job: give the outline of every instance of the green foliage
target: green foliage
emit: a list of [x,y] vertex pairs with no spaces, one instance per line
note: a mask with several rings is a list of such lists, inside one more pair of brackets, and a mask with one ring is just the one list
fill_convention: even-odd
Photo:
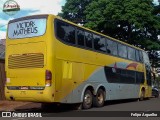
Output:
[[60,16],[65,19],[69,20],[73,22],[78,23],[85,21],[86,17],[85,12],[84,14],[85,7],[93,0],[66,0],[66,4],[63,6],[62,7],[62,13],[59,13],[58,16]]
[[154,6],[152,2],[154,1],[152,0],[75,0],[77,1],[71,0],[67,0],[65,5],[62,8],[62,13],[58,13],[62,18],[67,19],[73,22],[78,23],[82,23],[85,25],[84,26],[110,36],[126,42],[133,45],[138,46],[142,46],[140,47],[148,51],[153,50],[160,50],[160,41],[158,41],[158,37],[156,36],[160,35],[160,5],[158,6]]
[[131,44],[135,44],[135,40],[141,41],[140,37],[141,38],[145,39],[147,38],[151,39],[150,35],[152,35],[154,41],[157,38],[157,29],[160,29],[160,24],[158,19],[159,18],[152,14],[154,7],[151,0],[101,0],[97,0],[99,1],[94,1],[87,6],[85,11],[86,15],[86,20],[90,22],[85,23],[85,26],[98,31],[100,32],[103,31],[103,33],[121,40],[126,41]]

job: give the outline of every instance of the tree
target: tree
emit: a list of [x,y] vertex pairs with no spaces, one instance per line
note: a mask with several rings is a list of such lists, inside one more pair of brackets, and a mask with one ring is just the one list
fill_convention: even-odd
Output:
[[[76,23],[83,22],[85,27],[87,27],[102,33],[104,34],[136,46],[141,47],[141,48],[151,52],[151,50],[160,50],[160,41],[158,41],[158,35],[160,35],[160,4],[159,6],[155,6],[152,2],[154,1],[152,0],[82,0],[76,0],[78,1],[71,0],[67,0],[65,5],[62,9],[62,13],[59,14],[62,18],[67,19],[71,21]],[[155,58],[151,58],[154,65],[154,61],[157,61],[157,58],[153,57]]]
[[157,40],[157,34],[155,34],[160,27],[160,24],[157,17],[152,14],[154,9],[154,7],[152,3],[152,0],[120,0],[122,1],[116,0],[96,0],[98,1],[94,1],[87,6],[85,11],[86,17],[86,21],[88,21],[85,25],[85,26],[113,37],[127,42],[131,44],[137,44],[140,42],[135,40],[141,40],[143,42],[147,40]]
[[65,19],[66,19],[75,23],[80,23],[85,21],[86,20],[86,16],[84,12],[86,7],[92,0],[66,0],[66,4],[63,6],[62,7],[62,13],[59,13],[58,15]]
[[[152,0],[120,0],[122,1],[116,0],[96,0],[98,1],[94,1],[87,6],[85,11],[87,24],[86,22],[85,26],[110,36],[126,42],[133,45],[138,46],[148,51],[155,50],[160,50],[160,41],[158,41],[158,35],[160,35],[160,18],[159,14],[160,8],[159,6],[154,6],[152,2]],[[150,57],[153,66],[160,66],[156,63],[160,61],[158,58],[154,57]]]

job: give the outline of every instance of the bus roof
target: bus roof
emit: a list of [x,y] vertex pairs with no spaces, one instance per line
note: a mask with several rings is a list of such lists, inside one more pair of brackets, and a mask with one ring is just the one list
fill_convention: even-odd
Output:
[[106,35],[102,33],[97,32],[88,28],[81,26],[78,25],[72,22],[67,20],[55,15],[51,14],[38,14],[40,15],[35,15],[27,16],[15,19],[11,20],[10,20],[8,24],[18,21],[30,19],[35,18],[47,18],[49,16],[53,16],[53,17],[64,21],[73,25],[77,27],[82,28],[89,31],[100,35],[108,38],[118,42],[121,43],[122,43],[129,46],[140,50],[146,52],[144,50],[140,48],[129,44],[119,40]]
[[8,24],[15,22],[29,19],[38,18],[46,18],[50,15],[48,14],[43,14],[39,15],[34,15],[22,17],[11,20],[10,20]]

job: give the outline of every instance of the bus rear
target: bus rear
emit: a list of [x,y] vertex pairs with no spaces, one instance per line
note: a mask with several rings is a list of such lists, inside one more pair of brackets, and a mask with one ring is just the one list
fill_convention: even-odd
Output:
[[20,18],[12,20],[8,23],[8,28],[6,44],[6,67],[5,65],[6,72],[6,76],[5,95],[7,100],[33,101],[38,102],[49,102],[53,101],[53,94],[54,90],[53,89],[52,80],[53,76],[51,72],[52,68],[48,66],[52,66],[51,64],[49,65],[48,64],[52,58],[53,57],[46,54],[50,54],[50,50],[51,48],[46,45],[50,44],[51,38],[49,32],[51,29],[51,27],[47,25],[49,20],[49,15],[38,15],[36,16],[32,16]]

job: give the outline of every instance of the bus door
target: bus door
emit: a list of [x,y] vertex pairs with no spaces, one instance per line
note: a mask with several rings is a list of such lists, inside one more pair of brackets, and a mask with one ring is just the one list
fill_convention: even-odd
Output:
[[70,61],[57,59],[56,62],[56,93],[57,93],[56,95],[56,99],[57,103],[59,101],[63,101],[67,103],[75,101],[79,101],[81,99],[75,96],[77,95],[77,96],[79,95],[80,97],[80,90],[76,90],[82,80],[84,80],[84,73],[83,75],[84,69],[83,71],[84,65],[83,67],[82,63],[78,63]]
[[72,76],[73,88],[72,92],[73,96],[72,95],[72,100],[74,103],[79,102],[79,101],[81,98],[82,91],[83,89],[83,85],[81,88],[80,85],[84,80],[84,65],[85,64],[81,63],[74,62],[73,65],[73,71]]
[[73,78],[72,80],[73,72],[73,63],[65,60],[57,59],[56,62],[56,82],[55,80],[56,84],[55,82],[56,86],[55,88],[56,90],[56,100],[54,101],[59,102],[61,102],[62,101],[67,103],[68,102],[72,99],[70,94],[72,94],[73,84]]
[[146,97],[150,97],[151,95],[151,66],[149,61],[149,57],[148,57],[147,53],[143,52],[143,57],[144,63],[145,67],[144,65],[145,69],[145,74],[146,78],[145,76],[146,80]]
[[146,71],[146,77],[147,91],[147,95],[146,93],[147,97],[149,97],[151,96],[151,68],[149,66],[145,65]]

